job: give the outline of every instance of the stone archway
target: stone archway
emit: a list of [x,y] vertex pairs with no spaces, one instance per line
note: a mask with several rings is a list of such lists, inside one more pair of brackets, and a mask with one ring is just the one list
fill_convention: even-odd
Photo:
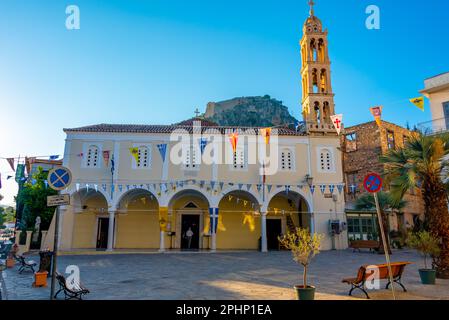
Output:
[[155,249],[159,248],[159,204],[155,195],[149,191],[144,189],[133,189],[123,194],[120,198],[117,204],[115,219],[115,235],[114,248],[121,249]]
[[257,250],[260,245],[261,230],[260,207],[258,198],[250,192],[238,189],[225,193],[220,200],[218,206],[219,216],[217,230],[217,249]]
[[[175,193],[168,202],[168,218],[169,224],[166,240],[165,247],[176,249],[190,250],[211,249],[209,229],[209,210],[210,204],[207,196],[201,190],[191,189],[184,189]],[[189,242],[187,235],[189,227],[193,234]]]

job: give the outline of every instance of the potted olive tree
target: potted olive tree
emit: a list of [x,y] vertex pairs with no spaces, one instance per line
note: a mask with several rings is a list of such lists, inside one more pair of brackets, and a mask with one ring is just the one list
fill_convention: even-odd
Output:
[[429,285],[434,285],[436,277],[436,269],[428,269],[428,259],[439,255],[440,251],[438,240],[430,232],[424,231],[415,233],[411,233],[407,239],[407,243],[411,248],[415,249],[423,255],[424,261],[424,269],[419,269],[419,272],[422,284]]
[[319,253],[321,241],[324,236],[316,234],[311,234],[308,229],[297,228],[295,233],[291,233],[279,238],[280,243],[292,252],[293,258],[294,261],[303,266],[303,285],[296,285],[295,288],[298,300],[314,300],[315,296],[315,287],[309,286],[307,280],[308,268],[314,256]]

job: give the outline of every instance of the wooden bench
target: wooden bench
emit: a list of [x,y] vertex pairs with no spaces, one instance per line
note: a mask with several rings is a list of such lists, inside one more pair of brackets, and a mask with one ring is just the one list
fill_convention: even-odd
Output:
[[34,268],[38,265],[37,264],[36,262],[32,260],[26,261],[24,256],[20,255],[14,255],[15,260],[20,264],[19,271],[20,275],[25,269],[30,269],[34,274],[35,270]]
[[56,273],[56,278],[60,287],[59,289],[54,296],[55,300],[60,292],[64,292],[65,300],[72,300],[70,299],[82,300],[82,297],[87,294],[91,292],[80,283],[74,283],[73,286],[67,286],[67,280],[62,274]]
[[376,250],[380,247],[380,243],[378,241],[372,240],[352,240],[354,241],[350,241],[350,248],[353,248],[353,251],[354,253],[357,249],[360,253],[361,250],[359,249],[370,249],[370,252]]
[[[388,280],[386,287],[387,290],[391,284],[389,276],[388,265],[386,264],[379,265],[366,265],[359,268],[358,273],[356,278],[351,278],[343,279],[342,282],[352,285],[348,295],[352,296],[352,292],[356,289],[363,291],[368,299],[371,299],[365,289],[365,285],[367,280],[373,280],[372,276],[375,271],[367,267],[377,267],[379,271],[379,280]],[[393,282],[399,284],[405,292],[407,291],[401,280],[404,270],[407,265],[411,264],[411,262],[396,262],[391,264],[392,274],[393,278]]]

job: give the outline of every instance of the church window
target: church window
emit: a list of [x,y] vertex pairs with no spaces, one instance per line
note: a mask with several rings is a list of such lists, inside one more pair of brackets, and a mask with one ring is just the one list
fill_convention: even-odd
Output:
[[140,146],[138,149],[138,154],[136,163],[136,167],[139,168],[148,168],[150,164],[150,158],[149,160],[150,155],[150,151],[148,147],[146,146]]
[[246,168],[246,160],[244,148],[237,148],[236,152],[233,155],[233,161],[232,165],[233,169],[240,170],[242,170]]
[[319,168],[321,172],[332,172],[334,169],[333,161],[333,157],[331,152],[329,149],[325,148],[324,148],[319,151]]
[[198,169],[199,168],[198,149],[191,145],[187,145],[183,150],[184,156],[184,165],[185,169],[194,170]]
[[289,149],[285,149],[281,151],[281,169],[284,171],[290,171],[294,170],[293,163],[293,152]]
[[93,168],[98,167],[99,163],[99,147],[95,145],[91,145],[88,149],[86,161],[86,166],[90,168]]

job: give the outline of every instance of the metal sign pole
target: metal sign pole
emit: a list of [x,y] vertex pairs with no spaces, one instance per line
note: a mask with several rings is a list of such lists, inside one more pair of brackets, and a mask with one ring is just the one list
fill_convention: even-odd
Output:
[[381,214],[379,202],[377,192],[373,194],[374,196],[376,207],[377,214],[378,218],[380,231],[382,239],[385,255],[388,267],[389,277],[391,285],[392,295],[393,293],[393,299],[396,300],[394,287],[393,276],[391,266],[390,257],[388,249],[387,242],[384,229],[383,226],[383,220]]
[[54,300],[55,289],[56,281],[57,259],[57,254],[59,238],[59,206],[57,206],[56,208],[55,215],[56,213],[55,220],[55,231],[54,238],[53,257],[52,274],[51,285],[50,300]]

